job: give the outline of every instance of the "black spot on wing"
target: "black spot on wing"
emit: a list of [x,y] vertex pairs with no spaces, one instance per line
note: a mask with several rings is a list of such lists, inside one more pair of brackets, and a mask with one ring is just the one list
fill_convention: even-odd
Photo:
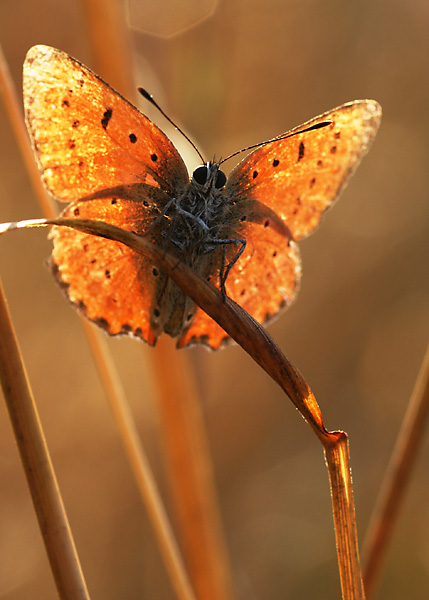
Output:
[[301,141],[299,145],[298,158],[298,162],[304,157],[305,147],[303,142]]
[[292,212],[292,214],[296,215],[298,212],[302,203],[300,197],[297,197],[295,203],[296,205]]
[[[93,321],[100,326],[102,328],[107,330],[109,329],[109,325],[107,320],[105,318],[101,317],[98,318]],[[84,304],[84,313],[86,308]]]
[[133,133],[132,132],[129,136],[130,142],[134,144],[135,142],[136,144],[137,139],[136,135]]
[[103,115],[103,117],[101,120],[101,124],[104,130],[105,129],[106,130],[113,113],[113,111],[111,108],[107,108]]

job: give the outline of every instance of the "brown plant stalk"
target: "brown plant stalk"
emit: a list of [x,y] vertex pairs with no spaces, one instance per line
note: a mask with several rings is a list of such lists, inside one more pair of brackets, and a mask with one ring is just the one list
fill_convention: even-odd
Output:
[[[232,600],[234,596],[231,570],[214,479],[213,468],[201,406],[201,401],[195,381],[195,376],[192,363],[188,356],[176,352],[169,340],[161,340],[155,349],[142,348],[145,364],[149,363],[153,389],[159,416],[159,430],[178,536],[196,596],[205,600]],[[136,88],[133,79],[133,65],[132,37],[125,21],[125,5],[119,0],[84,0],[83,4],[95,71],[129,100],[135,100]],[[170,377],[164,377],[168,370]]]
[[63,600],[89,600],[89,595],[83,575],[70,528],[37,411],[24,367],[2,288],[0,283],[0,380],[28,484],[59,597]]
[[364,578],[365,590],[368,598],[374,597],[381,577],[386,556],[394,526],[396,525],[412,471],[429,417],[429,349],[428,347],[407,409],[406,414],[388,465],[364,543]]

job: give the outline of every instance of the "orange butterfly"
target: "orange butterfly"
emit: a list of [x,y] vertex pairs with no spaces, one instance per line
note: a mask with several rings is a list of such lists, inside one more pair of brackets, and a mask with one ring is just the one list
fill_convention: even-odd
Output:
[[[63,52],[46,46],[35,46],[28,52],[24,65],[24,101],[27,126],[45,186],[56,199],[72,203],[62,212],[63,216],[101,220],[145,236],[152,242],[165,248],[221,289],[261,323],[267,323],[294,299],[300,280],[300,257],[295,241],[311,233],[317,226],[323,213],[336,199],[372,142],[380,123],[381,107],[373,100],[361,100],[344,104],[259,147],[244,159],[227,178],[216,161],[197,167],[190,179],[183,160],[169,139],[153,123],[91,71]],[[121,244],[66,228],[54,227],[51,234],[54,243],[51,264],[55,275],[72,303],[87,317],[112,334],[132,334],[153,345],[162,331],[179,338],[178,348],[198,341],[216,349],[228,339],[225,332],[187,297],[155,264]]]

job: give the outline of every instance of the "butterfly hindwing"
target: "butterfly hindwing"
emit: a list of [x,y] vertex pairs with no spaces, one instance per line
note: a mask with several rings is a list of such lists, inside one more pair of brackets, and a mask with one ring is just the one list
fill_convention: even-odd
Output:
[[[266,220],[261,224],[247,220],[231,237],[235,239],[246,238],[246,245],[243,253],[233,265],[229,273],[225,284],[227,295],[244,309],[257,321],[262,324],[267,324],[292,302],[298,290],[301,273],[299,249],[285,229],[278,227],[270,227]],[[191,324],[179,340],[178,346],[182,347],[198,341],[214,349],[227,344],[228,337],[221,327],[216,323],[201,309],[198,309]],[[216,263],[212,270],[214,274],[210,279],[213,284],[220,288],[220,253],[218,253]],[[226,252],[228,261],[233,261],[238,247],[229,244]]]
[[[50,263],[56,278],[72,303],[88,318],[95,322],[112,335],[123,334],[130,334],[143,339],[153,346],[158,336],[162,331],[162,327],[157,327],[154,316],[159,292],[166,280],[165,275],[153,264],[143,256],[134,252],[123,244],[96,236],[90,235],[68,227],[53,227],[50,235],[54,245]],[[149,208],[143,207],[141,203],[115,198],[76,202],[63,211],[62,216],[69,218],[100,219],[128,230],[138,232],[146,228]],[[150,235],[149,240],[161,245],[161,239],[155,235]]]

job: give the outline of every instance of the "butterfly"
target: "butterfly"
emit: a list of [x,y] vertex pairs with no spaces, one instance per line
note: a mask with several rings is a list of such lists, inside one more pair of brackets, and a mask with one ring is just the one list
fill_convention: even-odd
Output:
[[[25,59],[23,86],[26,123],[42,178],[48,191],[57,200],[69,203],[62,216],[105,221],[143,236],[172,253],[238,303],[260,323],[266,324],[293,301],[298,289],[301,275],[300,258],[296,242],[311,233],[317,227],[324,212],[337,198],[369,147],[379,127],[381,108],[374,100],[359,100],[342,105],[258,147],[241,161],[227,177],[216,160],[197,166],[190,178],[183,160],[167,136],[145,116],[89,69],[62,51],[39,44],[30,49]],[[204,311],[195,305],[157,265],[122,244],[64,227],[54,227],[51,232],[53,248],[50,264],[57,280],[70,300],[80,312],[112,335],[127,334],[141,338],[153,346],[162,332],[178,338],[177,347],[200,343],[216,349],[228,342],[228,335]]]

